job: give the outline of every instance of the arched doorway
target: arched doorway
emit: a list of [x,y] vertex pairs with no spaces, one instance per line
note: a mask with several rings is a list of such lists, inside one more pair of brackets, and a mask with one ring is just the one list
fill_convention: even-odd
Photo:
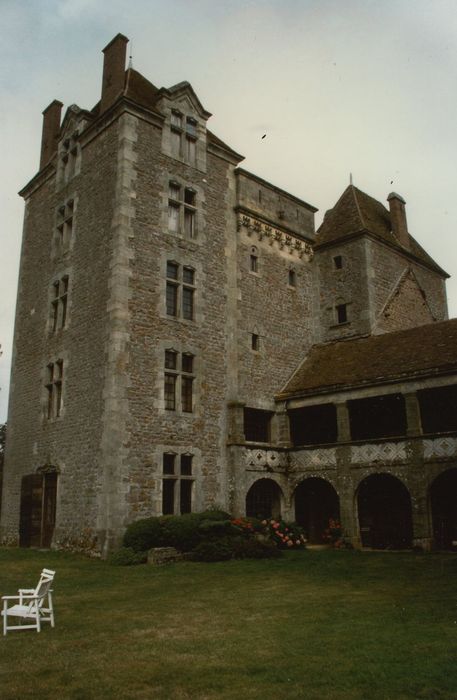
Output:
[[295,491],[295,519],[304,529],[307,535],[308,541],[313,544],[321,543],[325,541],[323,537],[325,531],[328,527],[330,519],[334,519],[339,520],[339,499],[337,493],[331,484],[322,478],[313,477],[303,480],[297,487]]
[[430,489],[430,499],[433,528],[434,544],[439,549],[453,549],[456,547],[452,543],[457,541],[457,467],[446,471],[439,475],[433,482]]
[[357,497],[359,523],[362,546],[380,549],[406,549],[412,547],[412,524],[411,501],[408,490],[400,480],[390,474],[374,474],[364,479],[359,485]]
[[281,501],[282,491],[276,482],[271,479],[263,478],[254,483],[250,488],[246,497],[246,515],[249,517],[255,517],[260,519],[269,518],[279,518],[281,513]]
[[45,467],[37,473],[27,475],[22,478],[21,485],[20,524],[19,530],[20,540],[20,547],[38,547],[47,548],[51,546],[52,539],[54,532],[56,512],[57,482],[58,473],[55,468]]

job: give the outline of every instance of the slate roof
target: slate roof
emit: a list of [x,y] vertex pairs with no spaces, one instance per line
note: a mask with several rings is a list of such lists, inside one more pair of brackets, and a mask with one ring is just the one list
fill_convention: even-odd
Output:
[[342,340],[313,346],[301,365],[276,398],[282,400],[294,397],[373,384],[457,372],[457,318],[401,331],[376,335],[349,340]]
[[316,248],[348,238],[360,233],[368,233],[398,249],[404,254],[413,256],[442,275],[448,277],[447,273],[430,257],[411,235],[409,235],[410,249],[405,249],[394,235],[392,229],[389,210],[381,203],[352,185],[349,185],[333,208],[326,212],[324,219],[316,234]]

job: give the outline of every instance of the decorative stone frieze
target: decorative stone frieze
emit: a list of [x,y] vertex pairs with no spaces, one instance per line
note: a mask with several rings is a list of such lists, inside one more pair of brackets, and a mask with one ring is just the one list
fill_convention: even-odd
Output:
[[289,233],[287,233],[276,227],[273,227],[254,218],[246,215],[239,215],[237,221],[237,230],[245,228],[249,236],[255,234],[259,240],[266,238],[270,245],[277,244],[281,250],[286,249],[292,255],[297,254],[300,259],[306,255],[309,261],[312,260],[314,253],[312,246],[307,242],[303,241]]
[[336,455],[336,448],[324,449],[308,450],[293,454],[293,462],[294,466],[305,469],[312,467],[324,468],[329,467],[336,467],[337,462]]
[[275,467],[284,468],[287,464],[287,454],[272,450],[252,449],[245,448],[243,457],[245,466],[250,467],[266,467],[273,470]]
[[423,441],[424,449],[424,459],[440,458],[453,457],[457,455],[457,438],[453,437],[445,437]]
[[405,442],[394,443],[390,443],[373,444],[369,444],[351,447],[351,462],[357,464],[369,464],[381,462],[392,462],[405,461],[407,458]]

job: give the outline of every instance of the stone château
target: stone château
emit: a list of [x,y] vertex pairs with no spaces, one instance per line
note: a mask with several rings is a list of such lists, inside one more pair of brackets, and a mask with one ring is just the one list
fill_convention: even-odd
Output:
[[445,273],[409,234],[403,197],[391,192],[387,207],[353,186],[349,185],[315,234],[315,207],[239,167],[243,158],[206,127],[210,116],[187,81],[160,90],[131,67],[125,70],[127,38],[119,34],[105,47],[101,100],[91,111],[70,105],[61,121],[62,103],[55,100],[44,111],[40,169],[20,193],[26,202],[16,319],[1,523],[2,541],[10,544],[81,549],[104,555],[118,544],[127,523],[145,516],[198,511],[217,504],[237,515],[281,516],[303,523],[311,542],[319,542],[330,517],[340,517],[346,539],[356,546],[450,548],[457,535],[457,320],[447,320]]

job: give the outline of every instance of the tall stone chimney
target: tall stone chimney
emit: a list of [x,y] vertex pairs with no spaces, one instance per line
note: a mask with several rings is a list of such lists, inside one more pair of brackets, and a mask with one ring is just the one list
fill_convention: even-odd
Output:
[[60,132],[60,126],[61,112],[63,105],[59,100],[54,100],[43,110],[43,122],[41,146],[40,165],[40,170],[46,165],[56,150]]
[[124,83],[126,56],[126,47],[129,39],[119,32],[103,50],[104,58],[102,85],[102,91],[100,109],[100,113],[104,112],[114,103],[121,93],[124,87]]
[[389,194],[387,199],[389,203],[392,232],[402,246],[406,248],[410,248],[405,207],[406,201],[398,194],[394,192]]

